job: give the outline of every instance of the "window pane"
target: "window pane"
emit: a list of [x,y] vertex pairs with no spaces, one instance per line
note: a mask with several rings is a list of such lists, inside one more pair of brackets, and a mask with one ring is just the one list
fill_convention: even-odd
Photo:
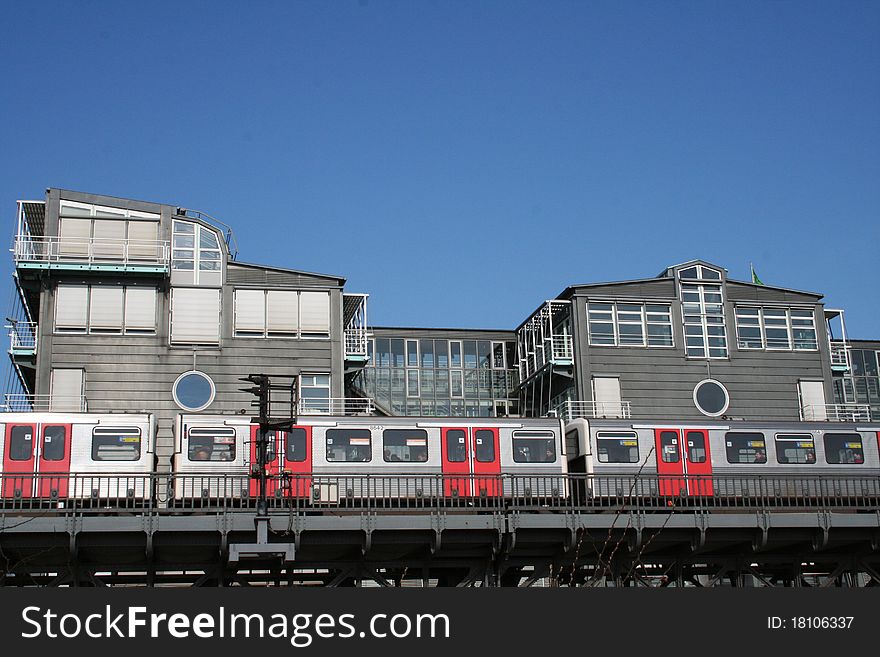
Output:
[[475,439],[475,457],[478,462],[488,463],[495,461],[495,455],[494,432],[491,430],[476,430],[474,435]]
[[427,443],[427,431],[419,429],[408,429],[404,430],[388,429],[383,432],[383,457],[386,462],[424,462],[428,460]]
[[140,430],[136,428],[128,429],[95,428],[93,432],[91,456],[93,461],[134,461],[139,460],[141,443]]
[[638,439],[636,432],[599,432],[596,438],[599,463],[635,463],[639,462]]
[[864,455],[861,437],[859,434],[847,434],[829,433],[824,436],[825,457],[828,464],[864,464]]
[[532,463],[552,463],[556,461],[555,438],[551,432],[528,432],[521,431],[513,433],[513,450],[515,462]]
[[285,462],[302,462],[306,461],[307,455],[307,433],[305,428],[292,428],[286,435]]
[[704,463],[707,459],[704,433],[697,431],[687,431],[686,436],[688,453],[688,461],[692,463]]
[[32,459],[34,448],[33,437],[34,429],[30,426],[16,426],[11,429],[10,434],[9,459],[16,461],[26,461]]
[[327,460],[333,462],[368,462],[372,460],[371,443],[371,433],[369,429],[328,429],[326,433],[326,450]]
[[67,431],[65,426],[44,426],[43,432],[42,459],[46,461],[59,461],[64,460],[66,448],[66,435]]
[[447,461],[455,463],[465,462],[467,453],[466,436],[465,430],[447,430],[446,435]]
[[189,430],[188,461],[234,461],[236,452],[235,437],[235,429],[225,428],[194,428]]
[[765,437],[762,433],[728,432],[725,437],[727,458],[728,463],[737,464],[762,464],[767,462]]
[[678,433],[673,431],[665,431],[660,433],[661,453],[662,461],[666,463],[678,463],[680,460],[679,447],[678,443],[679,439]]
[[815,447],[813,437],[808,434],[778,434],[775,441],[777,456],[777,461],[782,464],[811,464],[815,463]]

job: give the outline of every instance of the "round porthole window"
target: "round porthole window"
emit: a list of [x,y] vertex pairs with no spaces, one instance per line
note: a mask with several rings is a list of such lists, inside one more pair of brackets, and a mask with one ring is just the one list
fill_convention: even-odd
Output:
[[181,408],[188,411],[200,411],[206,408],[213,402],[215,395],[215,387],[211,378],[200,371],[193,370],[181,374],[174,383],[172,391],[175,403]]
[[712,379],[706,379],[699,382],[694,389],[693,396],[694,402],[698,410],[706,416],[715,417],[722,415],[727,411],[730,401],[728,392],[724,386],[716,380]]

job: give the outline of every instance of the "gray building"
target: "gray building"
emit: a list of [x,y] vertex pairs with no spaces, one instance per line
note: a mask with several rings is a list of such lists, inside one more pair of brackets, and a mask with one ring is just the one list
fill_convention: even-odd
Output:
[[521,403],[524,414],[557,413],[564,416],[698,419],[708,417],[793,420],[867,418],[866,408],[834,402],[834,381],[850,371],[846,339],[831,340],[828,323],[842,318],[842,311],[825,309],[821,294],[728,279],[725,268],[697,260],[669,267],[654,278],[569,286],[557,297],[544,303],[517,329]]
[[19,392],[5,395],[6,409],[103,412],[148,411],[158,415],[157,454],[162,466],[173,452],[173,423],[180,412],[255,414],[240,378],[254,372],[289,378],[298,385],[300,413],[350,412],[353,404],[368,412],[363,400],[351,402],[344,397],[345,373],[366,363],[366,295],[345,295],[342,277],[237,262],[232,231],[205,214],[174,206],[49,188],[43,201],[20,202],[14,251],[17,304],[11,318],[11,354]]
[[834,399],[836,403],[850,406],[854,405],[863,409],[867,407],[874,420],[880,419],[880,340],[849,340],[848,344],[847,357],[849,367],[841,376],[834,379]]

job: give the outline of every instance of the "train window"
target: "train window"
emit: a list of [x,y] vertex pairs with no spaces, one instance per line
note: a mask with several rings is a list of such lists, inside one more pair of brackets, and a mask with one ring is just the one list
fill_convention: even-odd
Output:
[[307,433],[305,428],[293,428],[287,434],[285,456],[285,461],[290,462],[304,462],[307,458]]
[[495,447],[494,432],[490,430],[477,430],[474,432],[475,444],[475,457],[476,461],[483,463],[495,462]]
[[446,431],[447,461],[455,463],[465,462],[467,453],[466,442],[466,432],[463,430],[456,429]]
[[864,464],[864,455],[861,437],[859,434],[827,433],[824,436],[825,457],[828,464]]
[[677,431],[663,431],[660,433],[661,455],[662,462],[667,463],[678,463],[680,460],[679,443],[679,435]]
[[371,433],[369,429],[328,429],[326,433],[326,457],[329,462],[368,462],[372,460],[371,439]]
[[427,441],[427,431],[419,429],[388,429],[383,432],[383,457],[386,462],[424,462],[428,460]]
[[735,464],[762,464],[767,462],[765,437],[763,433],[730,432],[725,434],[726,450],[728,463]]
[[514,461],[520,463],[552,463],[556,461],[555,437],[553,433],[548,431],[514,431],[513,436],[513,451]]
[[141,433],[139,428],[133,427],[120,428],[102,427],[97,427],[93,429],[91,457],[95,461],[134,461],[139,460],[141,452]]
[[777,460],[780,464],[812,464],[816,463],[815,446],[813,436],[809,434],[777,434],[775,440],[776,444]]
[[596,437],[598,460],[602,463],[635,463],[639,462],[638,435],[634,432],[597,432]]
[[704,463],[707,459],[707,453],[705,441],[705,435],[700,431],[686,431],[687,451],[687,455],[689,463]]
[[29,426],[15,426],[10,429],[9,459],[15,461],[22,461],[31,460],[33,453],[33,427]]
[[[236,437],[235,430],[230,427],[213,428],[201,427],[194,427],[189,429],[188,436],[188,461],[234,461],[236,454]],[[274,432],[269,448],[274,450]]]
[[66,445],[66,427],[54,425],[43,427],[42,459],[46,461],[61,461],[65,459]]

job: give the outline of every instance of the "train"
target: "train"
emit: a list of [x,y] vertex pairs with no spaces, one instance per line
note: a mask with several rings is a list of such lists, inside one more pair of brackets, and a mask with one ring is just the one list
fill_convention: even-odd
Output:
[[[452,499],[509,497],[523,494],[513,482],[527,480],[528,495],[564,497],[573,494],[606,497],[633,495],[680,497],[723,497],[765,494],[761,479],[776,478],[772,495],[809,495],[827,475],[846,478],[862,492],[880,493],[880,424],[833,422],[686,421],[611,419],[507,418],[331,416],[301,416],[293,428],[268,432],[265,463],[258,463],[258,428],[249,417],[233,415],[178,414],[174,429],[174,447],[170,462],[156,458],[156,419],[152,413],[0,413],[0,503],[16,500],[130,499],[148,503],[155,495],[171,504],[192,500],[253,500],[259,493],[259,471],[266,469],[268,496],[296,498],[321,506],[364,497]],[[587,490],[572,491],[568,485],[578,479]],[[165,477],[167,489],[158,490],[160,475]]]

